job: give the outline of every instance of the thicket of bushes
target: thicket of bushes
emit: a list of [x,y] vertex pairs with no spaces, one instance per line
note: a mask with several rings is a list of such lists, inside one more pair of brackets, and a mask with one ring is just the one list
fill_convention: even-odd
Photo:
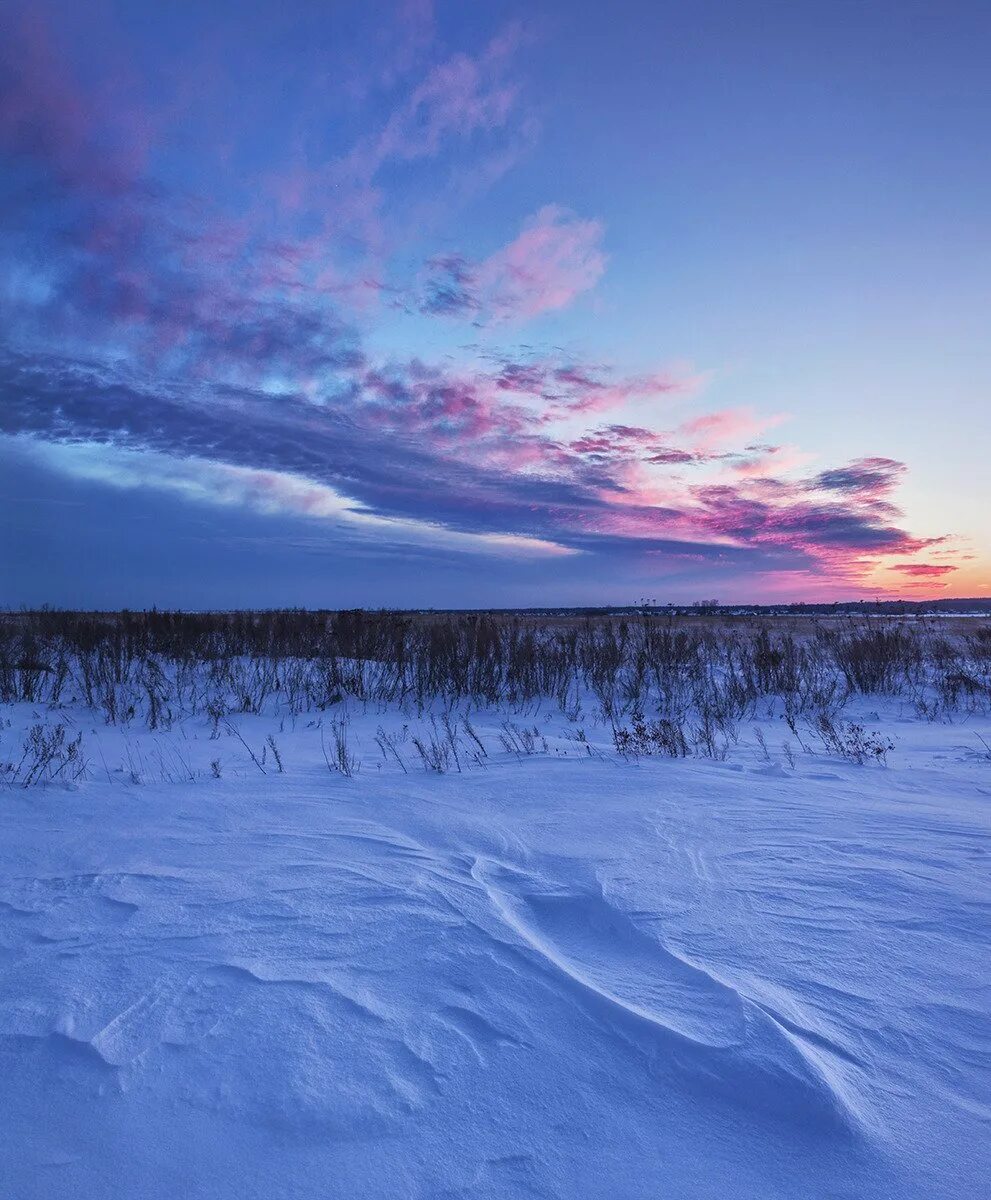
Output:
[[296,713],[327,708],[344,697],[424,708],[435,704],[521,707],[550,697],[567,713],[593,698],[608,721],[634,712],[672,720],[691,712],[720,722],[752,718],[765,698],[779,698],[790,712],[834,711],[852,694],[902,696],[914,703],[923,716],[989,708],[991,701],[991,624],[957,633],[944,622],[850,621],[777,626],[768,619],[687,622],[648,612],[633,618],[544,619],[488,613],[436,616],[356,610],[336,613],[292,611],[217,614],[149,613],[89,614],[44,611],[0,616],[0,701],[56,705],[82,702],[112,723],[140,720],[155,728],[185,716],[205,714],[215,721],[233,712],[260,712],[271,706]]

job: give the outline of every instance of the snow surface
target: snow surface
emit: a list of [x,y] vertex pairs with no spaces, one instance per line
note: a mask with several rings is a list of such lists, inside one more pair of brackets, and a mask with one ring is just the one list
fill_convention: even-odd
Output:
[[[0,791],[0,1196],[36,1198],[582,1197],[922,1198],[986,1196],[991,1171],[989,833],[991,766],[974,731],[991,740],[988,724],[928,725],[889,714],[875,723],[897,741],[888,769],[798,753],[795,761],[742,742],[725,760],[619,760],[604,739],[591,754],[550,712],[526,718],[546,730],[548,752],[512,756],[498,744],[499,714],[476,720],[490,756],[460,773],[425,774],[405,750],[409,775],[375,751],[375,727],[400,729],[408,716],[354,713],[350,730],[363,764],[353,780],[327,771],[314,721],[239,717],[237,730],[256,751],[273,731],[287,769],[261,774],[232,735],[210,741],[208,722],[144,735],[103,727],[77,713],[91,759],[85,783]],[[167,782],[189,764],[197,782]]]

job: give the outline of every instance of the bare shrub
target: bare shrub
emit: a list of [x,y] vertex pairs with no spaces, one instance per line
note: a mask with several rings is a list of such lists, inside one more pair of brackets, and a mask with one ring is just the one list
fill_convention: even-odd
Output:
[[827,714],[823,713],[816,718],[813,727],[827,750],[851,762],[861,765],[871,760],[885,766],[888,753],[894,749],[894,744],[889,738],[858,723],[837,723]]
[[269,734],[266,738],[266,745],[271,752],[277,768],[277,772],[281,774],[284,773],[284,767],[282,757],[275,739],[273,735]]
[[650,724],[639,712],[630,726],[614,729],[614,742],[617,752],[625,757],[636,757],[654,755],[661,755],[672,758],[685,757],[689,754],[689,744],[682,724],[664,717]]
[[383,760],[387,761],[390,754],[400,766],[404,774],[409,774],[405,761],[399,751],[397,744],[397,735],[388,733],[383,727],[379,726],[376,733],[375,740],[383,754]]
[[332,746],[328,749],[324,735],[323,728],[321,726],[321,745],[325,761],[329,770],[333,772],[338,772],[348,778],[352,778],[357,772],[359,768],[359,761],[351,750],[348,740],[348,729],[346,719],[331,722]]
[[438,738],[435,732],[422,737],[413,735],[412,742],[419,755],[425,771],[442,774],[449,770],[451,760],[451,751],[450,746],[446,739]]
[[519,757],[532,755],[538,752],[547,753],[547,744],[537,727],[528,728],[506,720],[501,725],[500,741],[506,751]]
[[60,723],[52,726],[38,723],[32,725],[24,740],[19,761],[4,764],[2,770],[7,782],[24,787],[50,782],[78,780],[86,771],[87,765],[82,752],[82,733],[77,734],[75,738],[69,738],[66,725]]

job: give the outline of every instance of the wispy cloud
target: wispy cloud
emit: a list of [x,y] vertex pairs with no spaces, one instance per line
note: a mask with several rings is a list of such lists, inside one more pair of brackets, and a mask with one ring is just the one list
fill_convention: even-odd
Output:
[[124,449],[112,444],[89,442],[51,443],[19,440],[9,448],[67,476],[122,489],[150,488],[176,495],[189,502],[251,509],[265,515],[291,515],[329,524],[348,539],[402,546],[423,546],[466,553],[523,558],[559,557],[581,553],[576,549],[526,535],[485,532],[464,532],[419,519],[385,517],[372,512],[328,486],[291,472],[242,467],[199,457],[178,458],[155,451]]
[[547,205],[526,221],[518,237],[483,261],[475,263],[458,254],[431,258],[419,301],[420,311],[427,314],[471,319],[479,323],[525,320],[566,307],[583,293],[593,288],[605,270],[606,256],[600,248],[603,232],[600,222],[580,219],[558,206]]
[[531,540],[565,550],[700,557],[712,562],[735,562],[746,549],[751,569],[823,571],[853,583],[884,558],[913,555],[934,542],[914,537],[892,521],[888,490],[839,497],[821,486],[821,478],[744,479],[732,484],[695,481],[685,471],[706,471],[707,458],[638,427],[602,426],[576,438],[564,439],[539,409],[500,400],[497,379],[483,374],[459,378],[416,362],[353,371],[347,393],[314,401],[302,396],[201,384],[197,388],[110,377],[96,369],[34,355],[0,362],[0,383],[8,400],[0,417],[2,432],[54,444],[82,443],[105,450],[104,479],[121,469],[121,451],[172,459],[171,470],[146,471],[137,481],[152,487],[168,487],[167,477],[202,486],[204,459],[211,465],[213,490],[260,508],[277,498],[279,510],[334,521],[375,518],[400,524],[375,528],[384,537],[410,523],[472,536],[496,534],[525,552]]
[[901,563],[892,565],[889,569],[917,578],[926,579],[939,578],[957,570],[957,566],[950,564],[916,563]]
[[[809,475],[802,453],[764,440],[785,418],[734,406],[699,412],[699,381],[686,371],[623,371],[563,350],[470,348],[442,359],[375,353],[359,299],[388,292],[389,237],[383,223],[395,174],[414,168],[447,171],[449,150],[498,154],[527,119],[515,70],[520,32],[500,34],[475,55],[449,54],[430,64],[430,6],[410,5],[407,42],[376,87],[405,90],[345,154],[301,155],[289,170],[262,171],[261,201],[235,210],[160,181],[152,170],[151,120],[120,122],[72,78],[41,24],[30,21],[0,49],[0,153],[9,167],[0,230],[0,432],[54,470],[121,488],[145,487],[192,501],[298,515],[386,545],[408,541],[503,555],[582,555],[746,576],[862,585],[883,565],[909,580],[944,577],[955,565],[899,562],[938,544],[904,529],[894,496],[906,468],[890,458],[871,457]],[[503,327],[564,309],[595,286],[606,266],[601,224],[548,204],[529,216],[511,242],[476,261],[454,254],[433,257],[415,299],[421,312]],[[695,416],[675,418],[674,402],[694,404]]]

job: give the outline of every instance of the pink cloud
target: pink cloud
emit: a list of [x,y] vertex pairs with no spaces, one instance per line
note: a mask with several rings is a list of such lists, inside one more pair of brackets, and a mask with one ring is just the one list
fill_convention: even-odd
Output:
[[547,205],[528,220],[518,237],[483,263],[478,271],[481,290],[490,296],[490,308],[498,319],[525,319],[565,307],[579,295],[595,286],[605,269],[606,257],[600,248],[603,229],[598,221],[581,219],[555,205]]
[[696,378],[689,373],[680,374],[658,371],[643,374],[616,377],[608,368],[579,365],[550,358],[495,358],[499,368],[493,380],[500,390],[531,396],[544,402],[547,419],[591,413],[599,413],[622,407],[632,400],[655,399],[666,395],[692,391],[696,385]]
[[780,475],[805,465],[815,457],[794,446],[764,445],[748,445],[738,454],[719,455],[727,461],[726,471],[729,476],[758,478],[772,474]]
[[462,53],[453,56],[431,69],[423,80],[393,112],[377,134],[364,140],[355,147],[342,164],[345,174],[361,179],[371,179],[387,160],[408,161],[436,156],[449,140],[466,141],[479,132],[491,132],[506,125],[518,99],[519,89],[516,83],[506,78],[506,69],[519,42],[518,30],[512,29],[492,40],[482,55],[475,58]]
[[600,222],[580,218],[557,205],[546,205],[526,221],[520,234],[511,242],[481,262],[473,262],[458,254],[441,255],[430,260],[418,308],[426,314],[470,319],[478,323],[526,320],[564,307],[595,286],[606,267],[606,257],[600,247],[603,230]]
[[678,429],[678,434],[689,440],[698,452],[710,452],[736,440],[753,438],[786,420],[783,414],[766,417],[757,416],[749,407],[722,410],[700,416],[684,423]]
[[917,563],[894,564],[890,569],[912,577],[931,578],[943,576],[957,570],[957,566],[949,564]]
[[679,378],[663,373],[654,373],[646,375],[630,376],[613,382],[590,379],[576,382],[572,394],[561,407],[573,413],[600,413],[621,407],[634,399],[655,398],[671,393],[683,393],[692,389],[695,381],[690,378]]

